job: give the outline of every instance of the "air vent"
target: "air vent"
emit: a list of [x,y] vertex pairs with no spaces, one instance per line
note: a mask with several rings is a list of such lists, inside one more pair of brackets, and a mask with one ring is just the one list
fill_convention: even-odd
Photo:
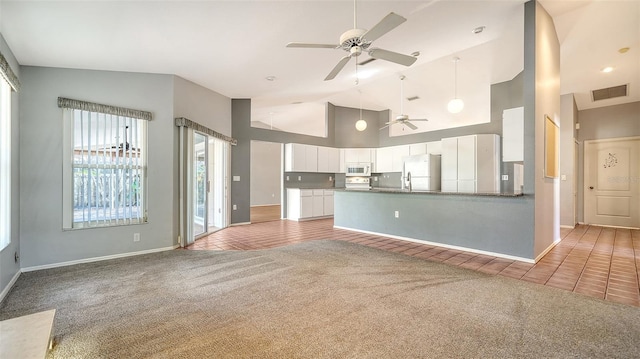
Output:
[[408,97],[407,100],[409,101],[413,101],[419,99],[419,96],[411,96],[413,97]]
[[614,98],[628,96],[628,85],[623,85],[607,88],[595,90],[592,91],[592,97],[593,101],[597,101]]

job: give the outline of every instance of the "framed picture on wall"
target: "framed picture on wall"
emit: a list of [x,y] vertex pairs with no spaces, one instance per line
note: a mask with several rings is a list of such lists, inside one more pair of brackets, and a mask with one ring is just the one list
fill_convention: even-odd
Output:
[[544,176],[548,178],[558,178],[559,174],[559,126],[546,114],[544,119],[545,123],[544,127],[545,139],[544,137],[545,151]]

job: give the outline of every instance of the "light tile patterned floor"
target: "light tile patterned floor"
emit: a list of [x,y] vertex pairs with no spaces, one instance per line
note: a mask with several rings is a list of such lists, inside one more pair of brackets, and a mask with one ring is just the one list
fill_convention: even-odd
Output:
[[248,250],[269,248],[320,239],[344,240],[432,261],[437,261],[494,275],[499,275],[554,287],[603,299],[636,306],[640,306],[639,278],[640,274],[640,230],[620,229],[583,225],[579,225],[574,229],[561,229],[561,242],[536,264],[532,264],[390,238],[334,228],[332,218],[301,222],[281,220],[227,228],[200,239],[186,249],[193,250]]

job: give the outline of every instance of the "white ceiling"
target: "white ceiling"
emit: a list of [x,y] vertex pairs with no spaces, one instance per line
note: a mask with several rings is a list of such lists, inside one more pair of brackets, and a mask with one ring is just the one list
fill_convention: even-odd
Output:
[[[406,22],[374,42],[373,46],[407,54],[417,51],[421,53],[414,65],[406,67],[379,60],[358,68],[361,75],[365,70],[376,72],[356,85],[353,59],[333,81],[322,81],[340,58],[346,55],[342,50],[286,48],[288,42],[338,43],[340,35],[353,27],[353,2],[349,0],[335,1],[157,1],[0,1],[0,31],[22,65],[176,74],[231,98],[252,98],[252,119],[283,129],[296,128],[295,132],[321,135],[324,130],[324,103],[330,102],[336,105],[376,110],[391,109],[394,115],[400,112],[400,74],[405,75],[404,97],[418,95],[420,100],[403,103],[404,112],[412,117],[428,117],[430,122],[417,123],[420,132],[489,121],[489,85],[511,79],[523,69],[522,40],[523,0],[357,1],[358,28],[370,28],[391,11],[406,17]],[[596,1],[542,0],[542,4],[553,17],[561,44],[561,93],[575,93],[578,109],[585,109],[640,100],[640,1]],[[590,97],[590,90],[630,83],[630,96],[594,103]],[[458,56],[458,95],[465,100],[465,111],[455,116],[446,112],[446,104],[454,93],[454,56]],[[471,32],[477,26],[486,26],[486,30],[477,36]],[[598,71],[606,65],[616,69],[607,75]],[[625,55],[617,52],[621,47],[631,47]],[[401,134],[392,126],[391,135]],[[266,81],[267,76],[275,76],[275,81]],[[369,56],[361,55],[360,62]]]

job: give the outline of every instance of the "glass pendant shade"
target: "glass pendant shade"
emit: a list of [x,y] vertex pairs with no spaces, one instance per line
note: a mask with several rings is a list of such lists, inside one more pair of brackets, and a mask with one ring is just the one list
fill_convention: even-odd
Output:
[[361,119],[355,123],[355,126],[358,131],[364,131],[367,127],[367,123],[365,120]]
[[448,102],[447,108],[450,113],[458,113],[462,111],[464,107],[464,103],[461,99],[457,98],[454,98]]

